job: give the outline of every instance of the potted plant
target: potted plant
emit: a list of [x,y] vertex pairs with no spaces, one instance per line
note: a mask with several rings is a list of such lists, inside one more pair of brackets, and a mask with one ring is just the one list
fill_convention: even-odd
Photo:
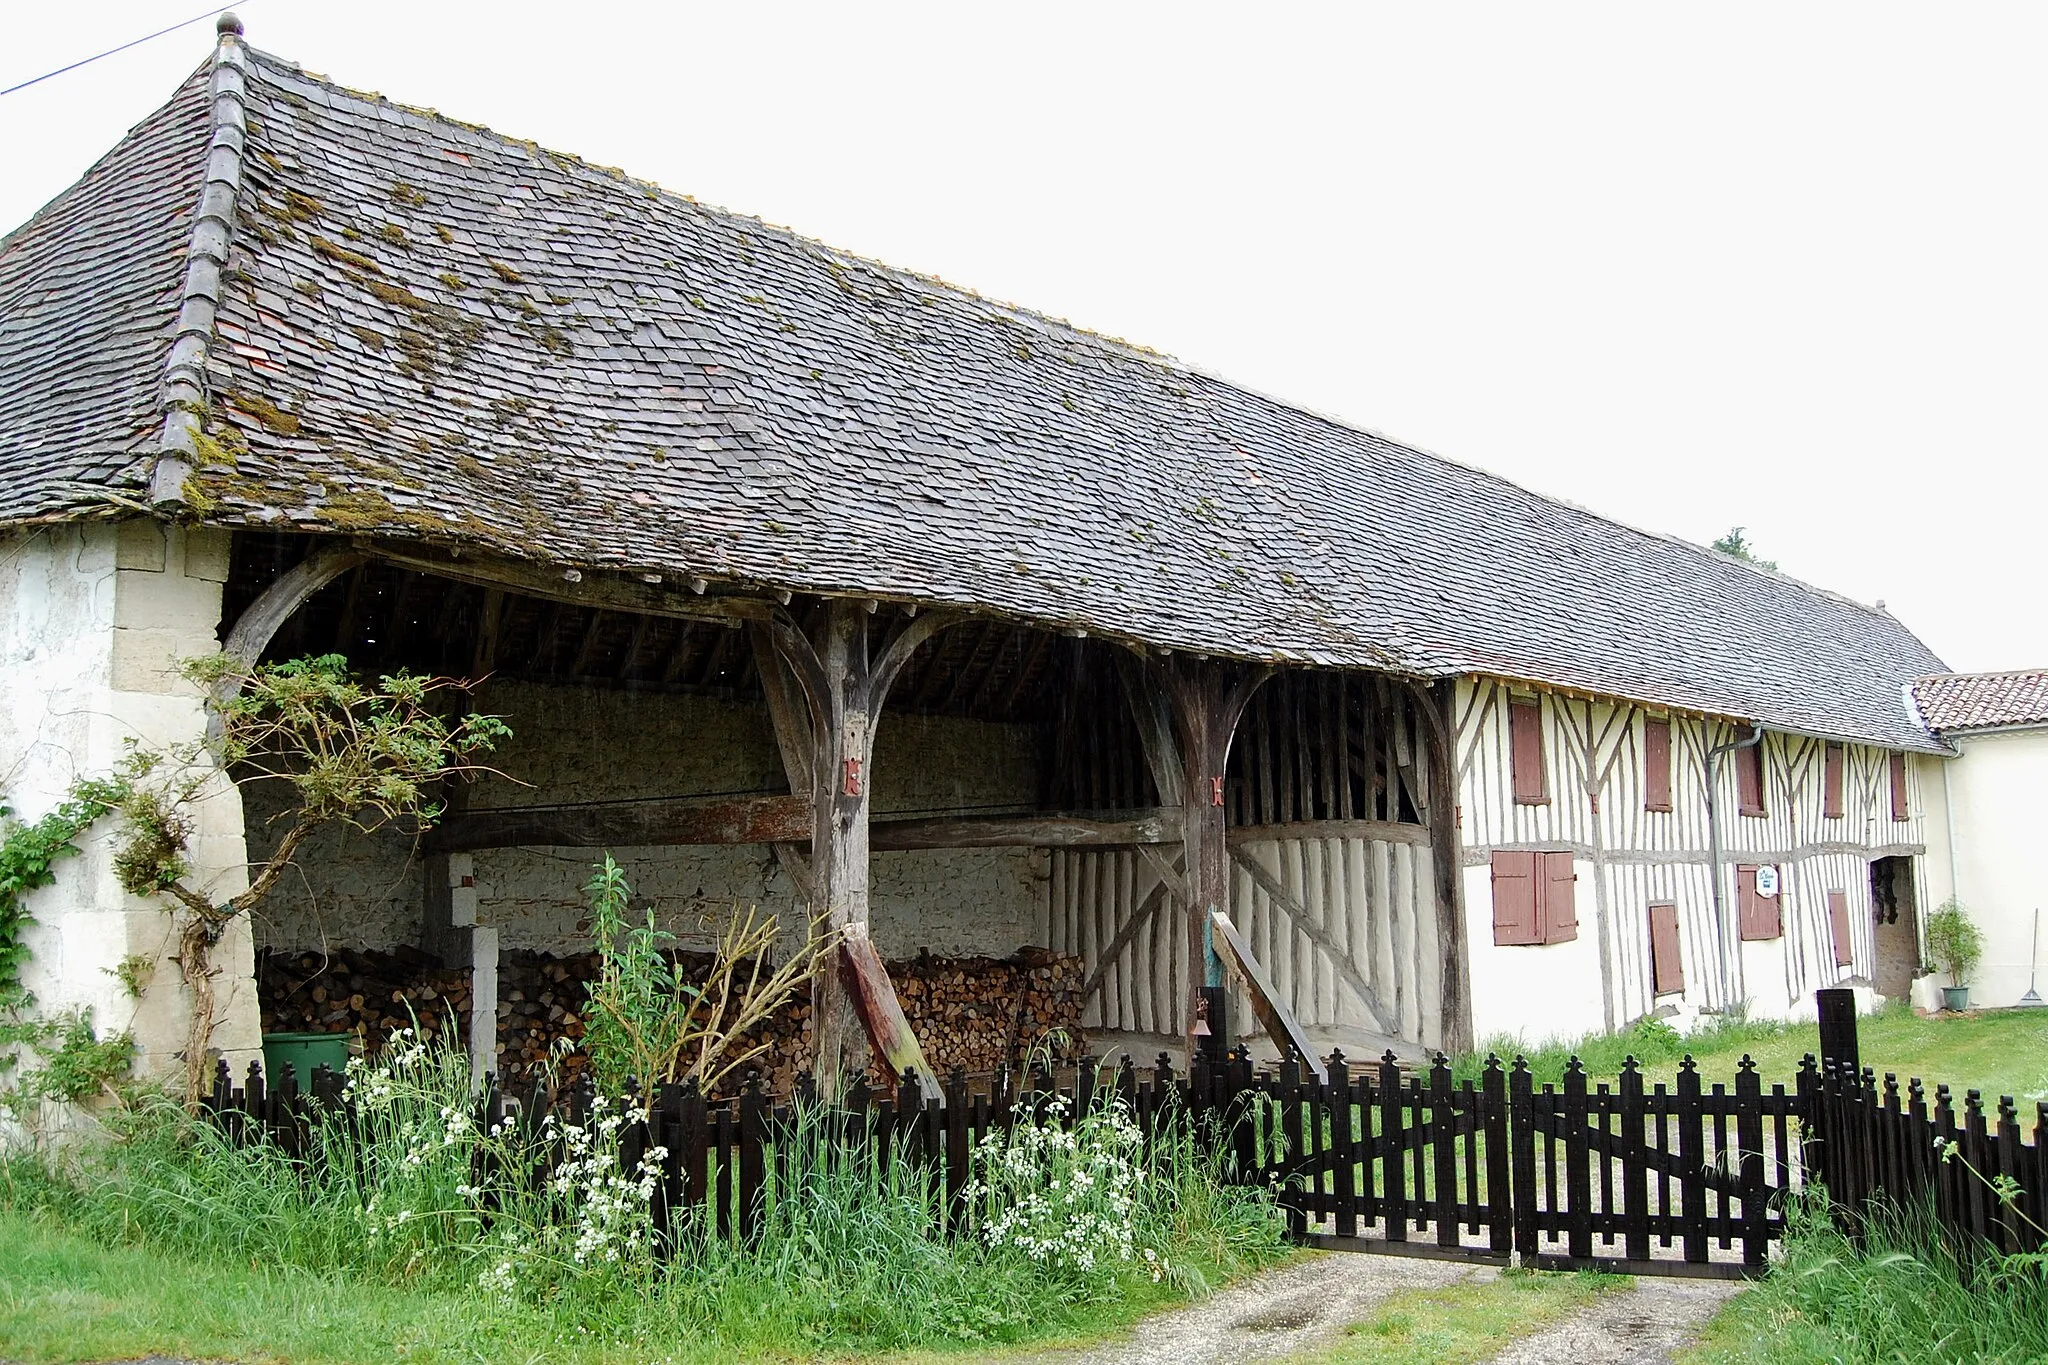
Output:
[[1952,896],[1929,916],[1926,931],[1928,951],[1938,966],[1950,976],[1952,984],[1943,988],[1947,1010],[1960,1012],[1968,1008],[1968,979],[1982,958],[1982,942],[1980,932],[1962,905]]

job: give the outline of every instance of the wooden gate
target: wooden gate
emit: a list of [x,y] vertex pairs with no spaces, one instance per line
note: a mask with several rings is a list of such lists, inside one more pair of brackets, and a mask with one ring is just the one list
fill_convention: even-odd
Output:
[[1230,1101],[1244,1113],[1236,1137],[1241,1168],[1276,1185],[1296,1236],[1326,1248],[1670,1275],[1742,1276],[1762,1270],[1770,1241],[1783,1236],[1782,1193],[1798,1182],[1798,1095],[1777,1084],[1766,1091],[1746,1058],[1731,1093],[1722,1083],[1707,1087],[1688,1058],[1671,1087],[1646,1084],[1632,1060],[1614,1084],[1593,1083],[1575,1060],[1559,1085],[1537,1085],[1520,1058],[1510,1068],[1491,1058],[1479,1080],[1456,1081],[1442,1058],[1423,1076],[1404,1071],[1390,1053],[1377,1065],[1356,1074],[1339,1053],[1319,1075],[1290,1064],[1255,1074],[1241,1053],[1225,1064]]

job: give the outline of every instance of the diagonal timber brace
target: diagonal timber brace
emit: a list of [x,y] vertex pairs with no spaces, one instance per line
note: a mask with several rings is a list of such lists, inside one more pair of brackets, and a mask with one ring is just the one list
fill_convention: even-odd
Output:
[[1224,910],[1216,909],[1209,912],[1209,919],[1218,953],[1246,987],[1254,1013],[1283,1056],[1293,1054],[1312,1069],[1316,1059],[1313,1047],[1301,1026],[1284,1004],[1239,931]]

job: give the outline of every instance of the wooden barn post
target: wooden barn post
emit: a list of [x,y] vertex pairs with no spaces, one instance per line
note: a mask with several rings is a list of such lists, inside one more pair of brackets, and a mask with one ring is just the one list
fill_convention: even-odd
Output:
[[[822,1097],[835,1099],[841,1078],[866,1071],[862,1034],[895,1078],[910,1070],[934,1094],[938,1083],[911,1031],[869,934],[870,802],[873,737],[889,687],[917,647],[956,618],[935,614],[899,620],[872,650],[869,609],[854,599],[828,599],[819,606],[808,634],[785,612],[777,612],[764,627],[770,643],[794,676],[808,704],[813,816],[809,911],[840,939],[813,979],[813,1071]],[[793,729],[793,718],[777,712],[775,689],[770,687],[770,710],[779,730]]]
[[1451,1054],[1470,1051],[1474,1046],[1459,827],[1455,681],[1446,679],[1431,687],[1408,683],[1410,694],[1427,723],[1430,741],[1431,778],[1425,819],[1430,831],[1440,951],[1440,1051]]
[[1269,666],[1187,656],[1173,656],[1150,661],[1148,671],[1169,698],[1180,757],[1185,877],[1189,893],[1186,914],[1188,977],[1184,999],[1183,1034],[1191,1066],[1196,1055],[1195,1023],[1204,985],[1221,986],[1222,963],[1209,941],[1210,913],[1229,910],[1229,860],[1226,838],[1224,781],[1229,750],[1238,723],[1255,690],[1272,674]]

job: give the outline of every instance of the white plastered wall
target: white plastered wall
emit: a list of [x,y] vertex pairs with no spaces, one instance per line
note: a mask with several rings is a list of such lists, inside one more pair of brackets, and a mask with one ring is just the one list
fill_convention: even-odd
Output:
[[[228,572],[228,535],[140,520],[45,528],[0,540],[0,675],[9,704],[0,711],[0,788],[19,819],[34,820],[58,805],[77,778],[111,774],[131,742],[157,748],[204,739],[205,717],[199,692],[179,671],[180,661],[216,651],[222,587]],[[28,895],[30,959],[23,980],[44,1011],[87,1007],[101,1030],[130,1028],[139,1046],[138,1071],[166,1076],[180,1068],[192,1003],[174,960],[173,916],[161,901],[134,897],[121,890],[111,869],[112,822],[102,821],[80,841],[81,855],[58,863],[55,883]],[[233,784],[217,779],[193,811],[189,881],[222,900],[247,886],[242,804]],[[237,924],[214,950],[217,1021],[212,1045],[239,1069],[259,1048],[251,935]],[[134,955],[148,959],[141,999],[130,998],[113,970]]]
[[[2048,912],[2048,858],[2043,855],[2044,837],[2048,837],[2048,727],[1951,736],[1961,754],[1949,764],[1948,787],[1954,894],[1968,910],[1984,937],[1984,959],[1970,983],[1973,1006],[1999,1007],[2015,1005],[2028,987],[2035,908]],[[1938,973],[1922,980],[1927,1006],[1938,1002],[1939,988],[1950,983],[1946,975]],[[1939,894],[1926,908],[1940,904]]]

